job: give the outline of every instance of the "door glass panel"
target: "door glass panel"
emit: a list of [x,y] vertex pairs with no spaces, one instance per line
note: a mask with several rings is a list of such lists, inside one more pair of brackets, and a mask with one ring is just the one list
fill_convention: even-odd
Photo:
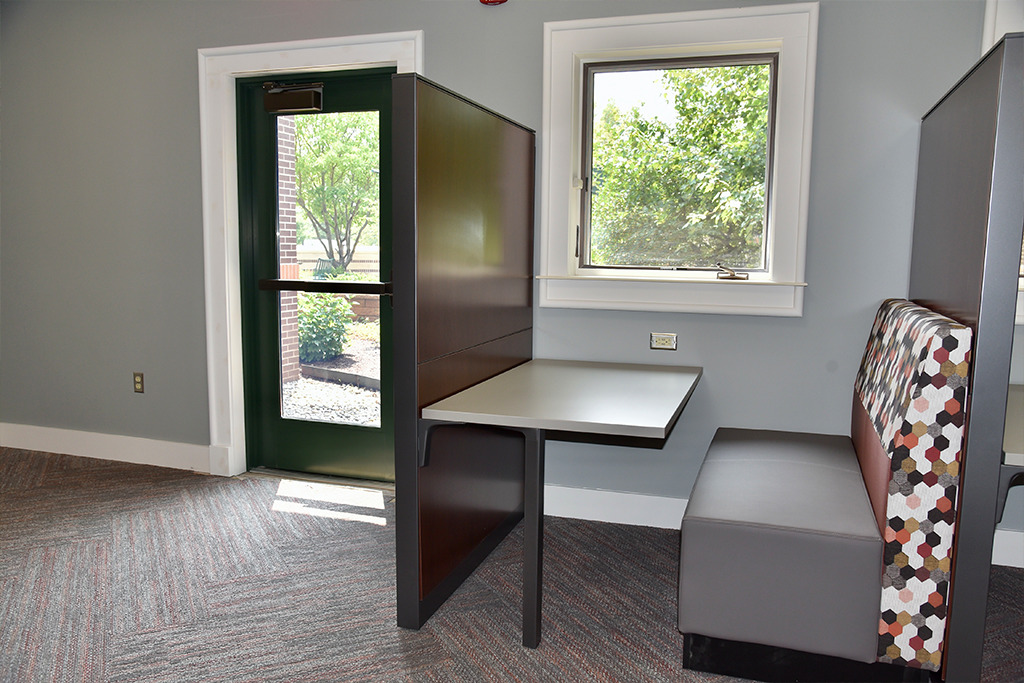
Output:
[[[363,111],[278,117],[278,246],[279,278],[302,280],[379,281],[379,112]],[[380,296],[364,294],[338,294],[283,291],[280,300],[282,418],[380,427]]]
[[379,111],[360,111],[278,117],[278,232],[279,276],[283,279],[329,279],[365,281],[379,281],[379,158]]
[[380,299],[379,295],[281,292],[281,417],[290,419],[360,425],[380,428],[381,424],[380,379]]

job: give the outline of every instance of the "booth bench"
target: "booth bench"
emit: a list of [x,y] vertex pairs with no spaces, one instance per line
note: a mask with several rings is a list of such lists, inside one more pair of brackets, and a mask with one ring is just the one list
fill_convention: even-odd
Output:
[[855,382],[850,436],[722,428],[711,443],[682,519],[678,628],[686,636],[755,644],[870,663],[878,661],[938,672],[942,664],[961,450],[963,442],[972,329],[910,301],[894,299],[883,302],[876,316]]

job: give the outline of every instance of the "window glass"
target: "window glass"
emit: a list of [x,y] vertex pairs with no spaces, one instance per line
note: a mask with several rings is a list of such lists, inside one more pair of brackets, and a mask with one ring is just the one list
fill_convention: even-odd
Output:
[[713,269],[719,263],[734,269],[765,270],[774,54],[685,62],[591,64],[586,69],[584,172],[588,189],[583,195],[581,266],[638,268]]

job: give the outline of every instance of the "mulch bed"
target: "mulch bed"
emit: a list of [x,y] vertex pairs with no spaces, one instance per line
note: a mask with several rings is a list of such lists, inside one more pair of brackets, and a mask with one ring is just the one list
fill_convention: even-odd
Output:
[[323,361],[305,363],[310,366],[339,370],[347,373],[380,379],[380,348],[377,343],[361,339],[349,339],[345,345],[343,354],[335,358]]
[[[283,416],[287,418],[331,422],[380,426],[380,392],[353,385],[305,377],[296,381],[287,383],[283,388]],[[302,364],[380,380],[380,348],[377,343],[361,339],[349,339],[342,355],[329,360]]]

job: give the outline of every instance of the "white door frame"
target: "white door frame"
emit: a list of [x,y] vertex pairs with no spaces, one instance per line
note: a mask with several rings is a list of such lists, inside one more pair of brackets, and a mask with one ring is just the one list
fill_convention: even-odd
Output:
[[340,70],[394,65],[399,72],[423,72],[423,31],[412,31],[292,42],[199,49],[199,70],[206,324],[210,439],[209,473],[232,476],[246,471],[241,318],[237,189],[235,79],[263,74]]
[[982,56],[1007,33],[1020,31],[1024,30],[1024,0],[986,0],[981,51]]

